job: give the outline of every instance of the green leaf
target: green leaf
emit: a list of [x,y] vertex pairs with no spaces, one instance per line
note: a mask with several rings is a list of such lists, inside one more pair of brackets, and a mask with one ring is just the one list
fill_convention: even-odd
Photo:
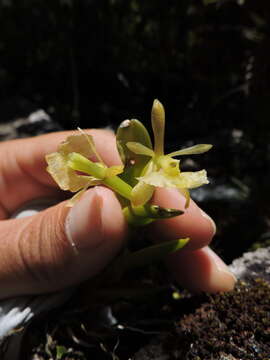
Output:
[[181,249],[186,245],[190,238],[186,238],[184,239],[179,239],[165,242],[142,249],[132,253],[126,254],[122,260],[126,270],[134,268],[146,266],[159,261],[169,254],[177,251]]
[[67,350],[66,347],[62,346],[56,346],[56,360],[61,360],[62,356],[66,354]]
[[127,148],[126,144],[129,142],[137,142],[151,149],[152,149],[152,145],[150,136],[148,132],[144,126],[140,121],[135,119],[123,121],[118,128],[116,135],[117,145],[118,150],[123,163],[124,163],[125,167],[124,173],[119,176],[133,187],[138,182],[135,177],[139,177],[142,171],[146,165],[149,161],[149,156],[145,156],[136,154]]

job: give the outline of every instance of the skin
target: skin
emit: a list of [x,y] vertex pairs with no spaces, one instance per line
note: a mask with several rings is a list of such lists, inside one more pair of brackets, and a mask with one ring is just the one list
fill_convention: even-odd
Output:
[[[72,132],[59,132],[27,139],[11,140],[0,144],[0,286],[0,298],[6,298],[17,295],[46,293],[56,291],[79,283],[99,273],[121,249],[127,232],[127,228],[118,200],[111,190],[101,186],[89,189],[78,203],[71,209],[66,206],[66,194],[61,191],[47,172],[44,155],[56,151],[58,145]],[[176,280],[193,291],[203,291],[216,292],[233,290],[235,279],[223,262],[208,246],[215,233],[214,223],[193,201],[184,215],[171,219],[158,221],[149,226],[150,233],[154,234],[154,238],[163,241],[189,236],[191,240],[184,250],[170,256],[166,262]],[[115,165],[120,163],[113,133],[106,130],[90,130],[89,133],[93,135],[97,150],[107,165]],[[10,219],[10,216],[26,203],[39,198],[50,198],[59,203],[34,215],[18,219]],[[178,192],[172,189],[157,189],[152,202],[163,206],[183,209],[185,200]]]

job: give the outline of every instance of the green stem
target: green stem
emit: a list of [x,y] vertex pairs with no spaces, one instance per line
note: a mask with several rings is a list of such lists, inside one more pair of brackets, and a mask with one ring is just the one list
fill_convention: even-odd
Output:
[[78,153],[72,152],[74,153],[69,154],[68,157],[68,161],[67,165],[74,170],[82,172],[101,180],[103,180],[106,175],[106,167],[103,165],[99,163],[95,163]]
[[68,157],[68,166],[74,170],[79,171],[94,177],[101,180],[101,182],[108,186],[108,187],[128,200],[131,200],[131,195],[132,187],[124,181],[117,176],[114,176],[106,178],[107,167],[102,164],[93,162],[85,157],[77,153],[71,153]]
[[128,200],[132,199],[131,198],[131,195],[132,187],[117,176],[113,176],[113,177],[106,178],[102,180],[102,182],[114,191]]

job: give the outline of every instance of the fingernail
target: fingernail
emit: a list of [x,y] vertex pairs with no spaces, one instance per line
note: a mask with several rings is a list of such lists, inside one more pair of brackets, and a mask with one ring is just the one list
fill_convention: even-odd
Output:
[[208,220],[212,228],[213,235],[212,235],[213,237],[216,233],[216,225],[212,218],[206,213],[202,210],[200,208],[201,214],[202,216]]
[[236,277],[234,275],[229,269],[225,263],[222,260],[213,250],[208,247],[207,246],[207,251],[208,253],[211,257],[216,267],[216,271],[214,272],[213,270],[213,281],[217,282],[217,287],[219,287],[219,291],[228,291],[233,290],[234,286],[237,281]]
[[102,213],[103,199],[96,189],[97,188],[93,188],[85,194],[70,210],[65,222],[65,227],[66,235],[71,245],[75,252],[79,252],[83,250],[93,249],[99,246],[102,241],[103,237],[102,224]]

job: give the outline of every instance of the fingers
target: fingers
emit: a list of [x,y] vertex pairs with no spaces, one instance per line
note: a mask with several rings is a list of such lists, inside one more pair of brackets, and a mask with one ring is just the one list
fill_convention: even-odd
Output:
[[[76,131],[67,131],[61,132],[53,133],[26,139],[14,140],[0,143],[0,172],[1,176],[0,189],[0,219],[6,218],[24,203],[35,198],[60,196],[61,193],[57,185],[46,171],[47,165],[45,159],[46,154],[56,151],[59,144],[66,139],[67,136],[77,133]],[[116,147],[115,136],[110,130],[86,130],[87,133],[92,134],[99,154],[108,165],[119,164],[120,160]]]
[[228,269],[224,262],[208,247],[203,248],[195,251],[178,252],[173,254],[168,257],[167,264],[172,273],[174,278],[178,283],[192,291],[197,292],[205,291],[206,292],[213,293],[227,291],[231,291],[234,287],[236,280],[234,276]]
[[95,187],[86,192],[81,200],[71,209],[67,208],[65,202],[59,204],[35,215],[25,218],[2,221],[1,227],[2,237],[0,244],[0,281],[1,285],[0,298],[5,298],[10,296],[28,294],[51,292],[76,284],[99,273],[118,252],[122,245],[126,227],[119,202],[111,190],[101,187]]
[[216,229],[215,225],[212,219],[197,206],[195,202],[191,201],[189,208],[184,210],[185,199],[176,189],[158,189],[155,193],[153,200],[154,203],[165,207],[181,209],[186,212],[182,215],[171,219],[161,220],[153,223],[151,230],[154,237],[157,241],[171,240],[188,237],[191,239],[184,249],[169,256],[167,262],[167,264],[175,279],[183,286],[193,291],[203,291],[212,292],[229,291],[233,289],[236,280],[222,260],[207,246],[211,241],[215,233]]
[[155,193],[152,202],[166,208],[171,208],[180,209],[186,212],[182,215],[169,219],[156,221],[153,225],[152,231],[154,232],[154,236],[159,240],[171,240],[181,238],[190,237],[190,242],[185,246],[185,250],[194,250],[208,245],[214,236],[216,229],[213,220],[196,205],[191,199],[190,206],[185,210],[185,198],[175,189],[171,189],[159,188]]

